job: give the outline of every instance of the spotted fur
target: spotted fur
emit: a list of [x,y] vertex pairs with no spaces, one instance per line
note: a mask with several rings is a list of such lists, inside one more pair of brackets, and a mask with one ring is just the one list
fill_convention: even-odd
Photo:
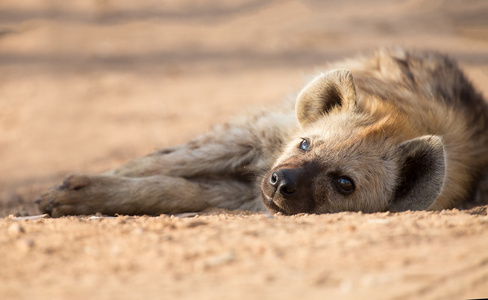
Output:
[[230,124],[224,125],[183,145],[163,149],[100,175],[70,175],[60,186],[50,189],[37,200],[41,211],[57,216],[76,214],[154,214],[199,211],[212,207],[288,213],[328,213],[342,211],[394,211],[453,208],[472,198],[488,168],[488,106],[454,62],[439,53],[381,49],[375,53],[331,64],[302,90],[295,103],[285,103],[272,109],[264,109]]

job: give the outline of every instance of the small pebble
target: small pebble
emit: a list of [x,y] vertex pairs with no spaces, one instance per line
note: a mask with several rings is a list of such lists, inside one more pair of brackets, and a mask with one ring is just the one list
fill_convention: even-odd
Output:
[[131,231],[133,232],[130,232],[134,235],[143,235],[145,232],[146,231],[142,228],[137,228]]
[[232,261],[236,259],[236,256],[234,252],[228,252],[222,254],[211,257],[205,260],[204,265],[206,267],[213,267],[221,265]]
[[17,237],[25,233],[25,229],[18,223],[13,223],[8,227],[7,231],[10,236]]
[[179,218],[189,218],[197,216],[199,214],[196,212],[188,212],[190,213],[185,213],[173,214],[172,216]]
[[31,220],[37,220],[49,217],[49,215],[47,214],[42,214],[40,215],[32,215],[20,217],[9,216],[9,218],[16,221]]
[[21,239],[17,241],[17,246],[19,250],[20,251],[24,253],[25,253],[31,250],[35,245],[34,241],[31,239]]
[[195,227],[207,225],[208,223],[204,221],[199,221],[200,220],[196,221],[192,221],[185,224],[186,225],[185,227],[189,228],[193,228]]

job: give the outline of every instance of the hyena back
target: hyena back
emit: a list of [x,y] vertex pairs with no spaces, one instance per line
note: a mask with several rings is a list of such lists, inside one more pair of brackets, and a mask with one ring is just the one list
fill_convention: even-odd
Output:
[[331,64],[328,71],[318,76],[301,91],[295,103],[288,102],[269,110],[263,110],[233,123],[224,125],[186,144],[158,151],[100,175],[71,175],[61,185],[49,190],[37,200],[41,210],[55,216],[74,214],[156,214],[198,211],[211,207],[278,212],[285,214],[308,213],[329,213],[341,211],[396,211],[453,208],[473,197],[488,167],[488,107],[480,94],[474,89],[454,62],[442,55],[430,52],[411,52],[396,50],[378,50],[374,54]]

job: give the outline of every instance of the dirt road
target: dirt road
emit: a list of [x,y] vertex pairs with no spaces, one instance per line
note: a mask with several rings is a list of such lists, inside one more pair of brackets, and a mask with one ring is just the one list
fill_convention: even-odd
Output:
[[486,206],[465,211],[411,212],[396,214],[371,214],[345,213],[319,216],[305,215],[290,217],[228,212],[212,212],[196,217],[119,217],[115,218],[77,217],[56,219],[16,220],[13,216],[39,214],[32,201],[40,191],[59,182],[70,173],[94,173],[103,171],[161,147],[180,143],[256,106],[275,104],[295,92],[326,62],[384,46],[400,45],[407,47],[439,50],[456,58],[478,88],[488,96],[488,6],[485,1],[382,1],[255,1],[251,0],[177,1],[21,1],[5,0],[0,3],[0,218],[0,299],[80,299],[201,298],[205,299],[294,298],[462,299],[488,297],[488,220]]

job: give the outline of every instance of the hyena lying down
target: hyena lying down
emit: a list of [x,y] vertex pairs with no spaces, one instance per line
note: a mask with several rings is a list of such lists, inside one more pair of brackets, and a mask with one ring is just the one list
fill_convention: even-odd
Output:
[[286,103],[274,109],[262,111],[231,124],[224,125],[183,145],[163,149],[100,175],[71,175],[59,186],[48,191],[37,200],[41,211],[57,216],[77,214],[157,214],[199,211],[213,207],[232,209],[279,212],[286,214],[309,213],[330,213],[342,211],[361,211],[365,212],[417,210],[452,208],[473,197],[488,166],[488,106],[452,60],[438,54],[429,52],[410,52],[398,50],[378,50],[375,54],[331,64],[328,72],[318,76],[301,91],[295,103]]

